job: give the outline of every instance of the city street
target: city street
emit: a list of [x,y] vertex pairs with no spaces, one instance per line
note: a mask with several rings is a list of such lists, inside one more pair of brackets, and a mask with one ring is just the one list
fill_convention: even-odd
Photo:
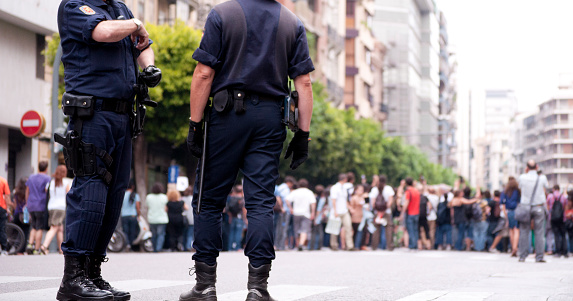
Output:
[[[407,301],[430,300],[517,300],[521,301],[548,300],[573,300],[573,260],[546,256],[547,263],[535,263],[531,255],[524,264],[506,254],[445,251],[428,251],[410,252],[402,248],[392,252],[383,251],[335,252],[329,250],[308,252],[287,251],[278,253],[271,272],[269,287],[273,297],[280,301],[297,300],[398,300]],[[192,262],[190,253],[124,253],[109,255],[109,262],[103,265],[103,275],[116,287],[129,290],[133,300],[177,300],[180,293],[191,288],[194,281],[188,274]],[[0,300],[12,301],[43,300],[54,300],[61,278],[64,258],[60,255],[52,254],[45,256],[16,256],[0,257]],[[247,260],[241,252],[222,253],[218,261],[218,300],[244,300],[246,293],[247,271]]]

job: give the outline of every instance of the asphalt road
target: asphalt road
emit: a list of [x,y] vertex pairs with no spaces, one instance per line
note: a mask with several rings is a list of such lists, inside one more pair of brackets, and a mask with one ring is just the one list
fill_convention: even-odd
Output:
[[[435,300],[443,301],[448,300],[573,300],[573,259],[547,257],[547,263],[535,263],[531,255],[524,264],[506,254],[446,251],[426,251],[410,252],[404,249],[398,249],[393,252],[383,251],[336,252],[328,250],[308,252],[286,251],[278,252],[271,273],[269,288],[273,297],[281,301],[294,300],[400,300],[404,301]],[[103,265],[103,276],[116,287],[129,290],[132,294],[132,300],[177,300],[180,293],[191,288],[195,280],[187,274],[192,264],[191,253],[113,253],[108,255],[110,261]],[[20,301],[35,300],[54,300],[63,270],[63,256],[55,254],[44,256],[0,256],[0,300]],[[246,293],[247,271],[247,258],[240,252],[222,253],[218,261],[218,278],[217,289],[219,300],[244,300]]]

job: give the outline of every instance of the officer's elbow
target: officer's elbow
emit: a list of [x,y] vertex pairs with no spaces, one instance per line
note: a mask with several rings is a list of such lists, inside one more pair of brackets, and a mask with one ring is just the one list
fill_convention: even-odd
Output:
[[94,29],[92,32],[92,39],[97,42],[116,42],[113,40],[114,34],[113,36],[113,31],[104,24],[106,22],[100,22]]
[[215,71],[210,67],[199,62],[195,69],[193,76],[196,79],[207,81],[213,79]]
[[312,88],[312,82],[309,74],[303,74],[305,75],[300,75],[294,79],[294,81],[296,88],[300,90],[301,88],[304,89]]

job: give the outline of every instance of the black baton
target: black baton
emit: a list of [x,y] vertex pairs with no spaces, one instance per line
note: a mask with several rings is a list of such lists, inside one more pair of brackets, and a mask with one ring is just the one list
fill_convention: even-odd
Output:
[[209,110],[205,110],[204,124],[203,135],[203,140],[202,153],[200,161],[200,165],[199,167],[200,173],[198,193],[197,210],[197,214],[199,214],[201,210],[201,204],[203,192],[204,176],[205,162],[206,158],[207,144],[207,133],[209,117]]

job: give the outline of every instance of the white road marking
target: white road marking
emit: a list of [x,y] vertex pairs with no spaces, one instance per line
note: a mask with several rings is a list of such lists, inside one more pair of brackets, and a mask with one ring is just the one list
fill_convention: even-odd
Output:
[[[273,298],[282,301],[292,301],[297,300],[311,296],[330,292],[338,290],[345,289],[346,287],[318,286],[289,285],[288,285],[278,285],[274,286],[269,286],[268,290]],[[248,292],[247,290],[242,290],[244,291],[239,291],[222,294],[217,296],[219,301],[229,301],[242,300],[246,297]]]
[[439,297],[446,295],[449,291],[444,291],[426,290],[428,291],[424,291],[396,300],[399,301],[419,301],[434,300]]
[[7,283],[15,283],[22,282],[39,281],[57,279],[61,279],[61,277],[38,277],[18,276],[0,276],[0,284]]
[[[152,289],[190,284],[190,281],[173,281],[159,280],[137,279],[138,280],[114,281],[111,283],[115,288],[132,292],[141,290]],[[51,288],[35,290],[30,290],[0,294],[0,301],[12,301],[16,300],[21,301],[44,300],[51,300],[55,299],[57,293],[58,287],[54,288]],[[26,277],[29,278],[40,278],[38,277]],[[47,278],[52,279],[54,278]]]
[[482,301],[494,294],[491,292],[457,292],[439,291],[430,290],[426,291],[423,291],[403,298],[396,301],[428,301],[432,300],[439,301]]

